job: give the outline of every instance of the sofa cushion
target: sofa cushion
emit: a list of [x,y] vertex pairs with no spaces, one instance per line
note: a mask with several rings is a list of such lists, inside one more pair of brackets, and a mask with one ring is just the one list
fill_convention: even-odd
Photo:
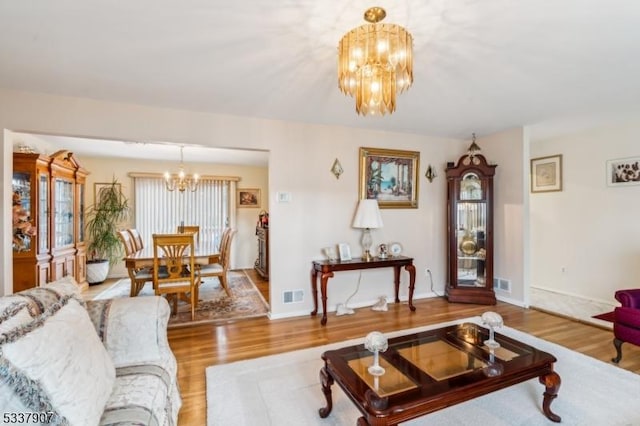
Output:
[[173,407],[171,403],[173,379],[169,373],[161,367],[153,365],[141,365],[120,368],[116,369],[116,382],[112,393],[106,405],[100,425],[131,424],[164,426],[174,424],[174,416],[172,412]]
[[[41,307],[46,307],[42,314],[31,320],[0,335],[0,411],[7,412],[22,410],[33,412],[51,412],[58,421],[74,425],[90,425],[98,423],[115,382],[115,369],[104,347],[99,340],[85,309],[73,294],[59,295],[67,290],[54,287],[50,288],[31,289],[26,297]],[[32,297],[34,292],[45,298]],[[50,302],[58,297],[58,302]],[[62,287],[70,288],[64,283]]]
[[98,335],[106,348],[116,368],[125,366],[142,364],[157,363],[166,356],[166,352],[170,351],[167,340],[167,326],[170,314],[170,307],[164,298],[157,296],[150,297],[122,298],[91,301],[87,301],[87,309]]

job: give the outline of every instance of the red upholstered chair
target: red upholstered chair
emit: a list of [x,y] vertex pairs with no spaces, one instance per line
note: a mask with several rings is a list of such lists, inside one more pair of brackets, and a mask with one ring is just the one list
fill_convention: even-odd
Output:
[[611,360],[615,363],[618,363],[622,357],[621,346],[625,342],[640,346],[640,289],[627,289],[625,290],[620,290],[615,293],[615,298],[621,303],[621,307],[616,307],[614,311],[614,322],[613,326],[614,334],[614,339],[613,343],[617,352],[617,356]]

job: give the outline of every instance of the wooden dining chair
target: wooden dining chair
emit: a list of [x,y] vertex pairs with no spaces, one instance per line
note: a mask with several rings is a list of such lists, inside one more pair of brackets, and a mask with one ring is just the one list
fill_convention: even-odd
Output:
[[196,225],[181,225],[183,226],[178,226],[177,231],[179,233],[190,233],[194,235],[195,243],[197,245],[199,245],[200,239],[200,226]]
[[141,236],[138,230],[134,228],[131,228],[127,230],[129,233],[133,241],[134,245],[134,247],[136,251],[141,250],[144,248],[144,244]]
[[129,231],[127,229],[118,231],[117,235],[124,247],[124,251],[126,256],[130,255],[136,251],[135,244]]
[[[153,280],[152,271],[152,267],[146,267],[133,270],[133,274],[129,274],[133,281],[131,286],[130,297],[134,297],[137,296],[144,286],[146,282],[149,282]],[[132,234],[128,230],[118,231],[118,236],[124,247],[125,257],[137,252]]]
[[[223,232],[220,244],[219,252],[217,258],[214,258],[215,262],[207,265],[203,265],[196,271],[197,275],[197,282],[198,286],[201,284],[203,278],[212,277],[218,277],[221,285],[224,289],[228,296],[231,296],[231,292],[228,285],[227,273],[228,273],[230,262],[230,251],[232,240],[236,233],[236,230],[231,228],[226,228]],[[195,288],[198,292],[198,287]]]
[[191,319],[195,319],[195,308],[197,301],[196,295],[197,289],[196,285],[194,253],[195,254],[194,235],[186,234],[153,234],[153,250],[154,254],[153,267],[153,280],[156,295],[174,295],[172,312],[177,315],[177,303],[180,295],[189,295],[191,307]]

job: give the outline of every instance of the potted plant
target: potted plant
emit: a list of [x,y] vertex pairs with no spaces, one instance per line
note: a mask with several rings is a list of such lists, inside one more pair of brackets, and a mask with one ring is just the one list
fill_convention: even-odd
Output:
[[86,224],[88,244],[87,279],[90,285],[103,282],[107,277],[110,267],[122,258],[122,245],[117,235],[118,225],[127,219],[130,211],[129,203],[122,191],[121,186],[114,177],[111,183],[101,187],[97,194],[93,205],[88,208],[86,214]]

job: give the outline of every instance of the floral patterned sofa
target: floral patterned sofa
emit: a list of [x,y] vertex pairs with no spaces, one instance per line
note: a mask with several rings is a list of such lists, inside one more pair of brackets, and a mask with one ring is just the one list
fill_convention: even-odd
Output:
[[83,302],[74,279],[68,277],[56,282],[0,298],[0,414],[0,424],[16,423],[74,425],[176,425],[181,402],[177,381],[177,362],[167,342],[167,324],[171,309],[165,299],[159,297],[127,298]]

